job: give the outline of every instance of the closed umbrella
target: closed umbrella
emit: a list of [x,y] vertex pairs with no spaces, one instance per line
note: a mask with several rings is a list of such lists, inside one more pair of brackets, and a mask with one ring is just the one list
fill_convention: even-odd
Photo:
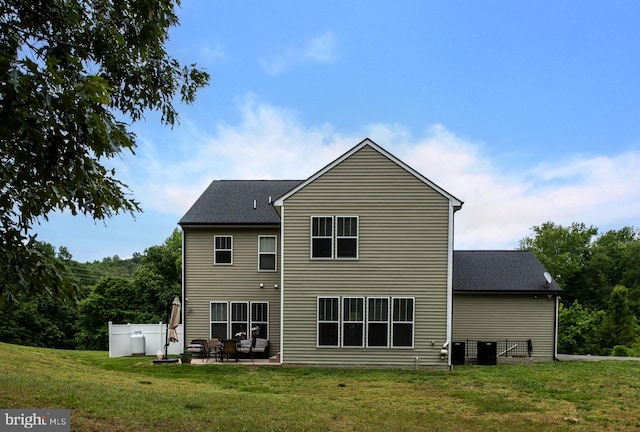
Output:
[[153,362],[177,362],[177,359],[168,359],[168,347],[170,342],[178,342],[178,335],[176,330],[179,324],[180,320],[180,312],[181,304],[178,296],[176,296],[172,304],[170,317],[167,326],[167,330],[166,337],[164,358],[160,360]]
[[181,305],[180,300],[178,296],[176,296],[172,304],[172,309],[170,318],[168,326],[169,326],[168,335],[168,342],[178,342],[178,337],[177,328],[180,322],[180,311]]

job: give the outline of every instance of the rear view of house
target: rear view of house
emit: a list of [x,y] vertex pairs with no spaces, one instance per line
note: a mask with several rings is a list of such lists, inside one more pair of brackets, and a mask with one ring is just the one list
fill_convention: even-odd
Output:
[[[462,202],[367,138],[306,180],[270,181],[214,181],[179,222],[183,230],[183,292],[185,307],[183,319],[186,340],[203,337],[229,338],[246,334],[252,329],[270,341],[270,355],[284,364],[395,367],[448,367],[452,363],[447,350],[454,338],[497,337],[489,324],[484,335],[465,331],[465,318],[453,319],[459,297],[461,316],[473,317],[474,306],[464,306],[482,296],[459,296],[454,285],[456,268],[452,243],[454,215],[462,206]],[[492,309],[485,307],[487,318]]]

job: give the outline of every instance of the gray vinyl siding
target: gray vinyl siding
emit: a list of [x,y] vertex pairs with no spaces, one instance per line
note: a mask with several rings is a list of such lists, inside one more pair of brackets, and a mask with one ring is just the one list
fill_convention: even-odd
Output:
[[[417,357],[419,366],[446,366],[446,361],[440,360],[440,348],[446,340],[447,306],[447,280],[449,216],[449,200],[405,170],[367,145],[284,201],[284,322],[283,363],[292,364],[415,367]],[[316,348],[317,296],[415,297],[414,348]],[[359,216],[359,258],[355,260],[311,260],[310,255],[310,216]]]
[[555,336],[555,296],[551,300],[544,294],[539,295],[531,294],[479,294],[455,293],[453,304],[453,340],[496,340],[501,339],[524,340],[532,339],[533,345],[533,357],[548,360],[553,358],[555,351],[554,340]]
[[[275,284],[280,284],[280,264],[279,260],[280,238],[280,228],[275,226],[265,227],[211,227],[205,228],[185,227],[183,234],[185,255],[184,259],[185,271],[184,286],[185,290],[184,317],[185,341],[210,336],[210,301],[269,301],[269,328],[270,354],[274,355],[279,351],[280,323],[280,289],[274,289]],[[259,235],[276,235],[278,240],[277,251],[277,272],[258,271],[258,239]],[[231,235],[233,239],[233,265],[214,265],[214,239],[216,235]],[[262,282],[265,288],[259,288]]]

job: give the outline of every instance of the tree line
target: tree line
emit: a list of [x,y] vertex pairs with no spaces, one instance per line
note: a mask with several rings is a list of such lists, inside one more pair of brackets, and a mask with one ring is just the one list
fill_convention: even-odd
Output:
[[141,254],[125,259],[116,256],[89,263],[78,263],[64,246],[57,249],[48,243],[38,243],[41,255],[51,265],[59,268],[66,283],[72,286],[71,294],[57,290],[53,286],[48,290],[16,296],[13,300],[0,302],[0,341],[25,345],[54,348],[73,349],[108,350],[107,323],[148,323],[167,322],[171,303],[175,295],[180,295],[181,289],[182,247],[182,233],[177,228],[161,245],[149,247]]
[[625,227],[599,234],[598,228],[575,222],[568,226],[557,225],[551,221],[532,228],[533,234],[520,240],[520,248],[533,251],[545,267],[554,277],[563,290],[559,310],[558,352],[563,353],[605,355],[640,356],[640,331],[637,318],[640,314],[640,232],[637,228]]

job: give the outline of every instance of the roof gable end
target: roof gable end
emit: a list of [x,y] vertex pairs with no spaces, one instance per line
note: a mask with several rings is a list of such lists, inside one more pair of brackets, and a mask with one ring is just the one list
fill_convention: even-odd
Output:
[[298,185],[274,201],[274,206],[282,206],[284,201],[350,157],[366,146],[368,146],[396,164],[409,173],[448,199],[453,207],[457,209],[462,207],[463,202],[458,199],[434,183],[390,153],[368,138],[366,138],[354,147]]

